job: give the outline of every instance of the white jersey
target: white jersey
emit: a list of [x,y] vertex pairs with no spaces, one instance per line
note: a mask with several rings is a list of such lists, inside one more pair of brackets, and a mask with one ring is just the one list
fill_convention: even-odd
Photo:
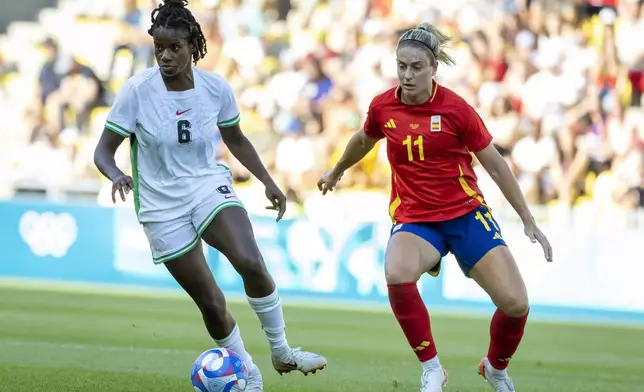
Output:
[[230,176],[228,169],[215,161],[215,138],[218,127],[228,127],[238,124],[240,120],[239,111],[230,85],[219,75],[193,68],[194,89],[186,91],[167,91],[158,67],[152,67],[133,76],[122,87],[107,117],[106,128],[124,137],[130,137],[135,207],[140,222],[164,222],[186,214],[198,203],[215,190],[217,181],[223,176]]

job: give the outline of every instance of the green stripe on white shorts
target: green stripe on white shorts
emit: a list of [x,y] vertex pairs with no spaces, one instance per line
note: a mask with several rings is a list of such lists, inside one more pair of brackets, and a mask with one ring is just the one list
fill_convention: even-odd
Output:
[[204,220],[199,226],[197,230],[198,235],[187,245],[178,250],[162,256],[153,259],[154,264],[162,264],[185,255],[187,253],[200,243],[200,239],[203,233],[219,212],[229,207],[238,207],[245,210],[243,204],[237,201],[229,201],[218,205]]

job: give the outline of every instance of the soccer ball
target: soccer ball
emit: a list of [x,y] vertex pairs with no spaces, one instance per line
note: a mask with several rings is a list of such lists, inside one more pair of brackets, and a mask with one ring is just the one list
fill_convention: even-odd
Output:
[[191,380],[193,387],[196,392],[237,392],[245,390],[248,378],[248,370],[246,365],[242,359],[233,351],[223,348],[216,348],[204,352],[197,358],[192,368],[191,376]]

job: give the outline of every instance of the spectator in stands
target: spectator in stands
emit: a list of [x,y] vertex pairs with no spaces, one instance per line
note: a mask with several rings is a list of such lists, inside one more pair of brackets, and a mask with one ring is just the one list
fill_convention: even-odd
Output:
[[313,55],[309,55],[304,62],[304,69],[308,79],[302,93],[304,98],[308,100],[309,106],[309,110],[313,119],[317,124],[315,125],[318,130],[315,134],[323,131],[324,127],[322,123],[322,104],[330,92],[333,86],[333,82],[326,74],[322,66],[322,61]]
[[142,11],[137,6],[136,0],[124,0],[124,13],[119,21],[120,34],[112,56],[108,77],[108,83],[111,81],[116,61],[117,55],[122,51],[126,51],[132,56],[130,69],[128,75],[122,75],[125,80],[134,74],[139,63],[142,63],[146,68],[154,65],[154,55],[153,48],[150,42],[150,38],[147,32],[149,22]]
[[[242,119],[273,175],[281,181],[293,199],[308,203],[309,174],[328,168],[327,155],[359,125],[373,96],[395,84],[395,38],[422,19],[432,19],[453,36],[452,49],[458,65],[438,70],[437,82],[455,87],[490,125],[496,144],[520,180],[522,188],[533,203],[561,202],[572,207],[580,203],[629,207],[644,203],[640,198],[644,129],[640,113],[644,86],[644,37],[643,0],[496,0],[490,1],[454,0],[299,0],[194,0],[195,12],[209,41],[207,57],[198,66],[224,75],[238,94]],[[62,81],[70,79],[55,41],[46,41],[48,56],[40,74],[30,75],[17,56],[8,60],[19,63],[23,79],[39,80],[37,104],[47,104],[51,138],[64,128],[62,110],[66,104],[87,115],[79,101],[71,105],[61,98]],[[380,145],[358,170],[340,184],[349,191],[335,194],[341,198],[359,194],[358,188],[388,187],[385,143]],[[149,26],[134,1],[125,1],[126,14],[113,22],[124,27],[123,39],[115,47],[133,54],[135,61],[150,64],[135,48],[151,42],[144,30]],[[132,68],[117,76],[120,61],[100,63],[100,50],[93,50],[88,67],[113,80],[111,89],[119,89],[118,77],[126,78]],[[232,160],[223,147],[216,157],[229,162],[236,180],[252,184],[251,176]],[[56,32],[65,41],[63,47],[83,48],[92,44],[84,38]],[[110,36],[112,27],[101,19],[94,28]],[[87,88],[76,98],[91,106],[96,96],[84,97]],[[304,151],[302,165],[291,166],[293,158]],[[77,8],[99,7],[98,1],[92,0]],[[489,199],[495,197],[494,189],[483,189]],[[104,15],[86,10],[75,15]],[[17,103],[9,91],[5,88],[6,99]],[[487,182],[485,171],[480,173],[482,185]],[[106,48],[109,61],[115,48]],[[82,127],[83,115],[74,122]],[[140,34],[141,42],[129,39]],[[80,80],[73,89],[81,92]],[[16,51],[4,48],[8,56]],[[63,143],[54,142],[59,150]]]
[[511,151],[519,137],[519,125],[520,117],[518,113],[513,110],[511,102],[507,96],[498,94],[494,97],[491,104],[489,116],[486,121],[494,140],[495,147],[499,150],[502,155],[505,155]]
[[17,72],[17,68],[15,64],[5,61],[4,57],[2,52],[0,50],[0,86],[1,86],[5,77],[10,74]]
[[[60,132],[66,129],[77,134],[87,132],[91,110],[103,103],[104,89],[101,82],[92,69],[82,64],[74,56],[67,56],[62,60],[64,73],[60,81],[60,87],[46,98],[45,115],[47,126],[51,134],[58,136]],[[66,114],[71,110],[74,123],[69,124]]]
[[[216,6],[206,6],[203,10],[195,9],[195,15],[200,21],[202,31],[208,43],[206,56],[197,64],[198,68],[211,72],[216,72],[220,71],[219,66],[223,64],[227,59],[221,55],[224,42],[220,31],[219,16],[219,8]],[[219,73],[226,78],[229,78],[225,71]]]
[[54,92],[59,88],[62,77],[62,72],[60,68],[60,60],[58,44],[53,38],[49,37],[41,44],[45,52],[45,62],[42,66],[38,80],[39,82],[39,95],[41,105],[44,105],[49,95]]
[[632,89],[630,105],[634,106],[639,106],[642,102],[641,98],[644,93],[644,40],[640,39],[635,39],[632,37],[644,37],[644,1],[638,0],[622,0],[619,5],[618,14],[620,18],[620,22],[615,26],[615,45],[619,59],[624,65],[628,73],[628,78]]
[[42,138],[46,139],[52,144],[54,136],[53,131],[46,126],[45,107],[48,99],[50,95],[58,90],[63,76],[62,63],[62,57],[60,56],[58,44],[52,37],[48,37],[40,45],[44,52],[44,56],[45,60],[38,75],[37,98],[33,101],[32,106],[26,109],[26,122],[31,125],[30,143],[34,143]]

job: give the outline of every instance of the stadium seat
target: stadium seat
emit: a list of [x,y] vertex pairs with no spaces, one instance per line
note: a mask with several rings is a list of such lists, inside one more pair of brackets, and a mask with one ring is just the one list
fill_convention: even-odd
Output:
[[597,178],[597,174],[593,172],[589,172],[586,177],[585,182],[584,188],[585,190],[585,194],[591,198],[592,198],[595,183]]
[[90,116],[90,135],[94,135],[98,136],[103,130],[106,119],[109,112],[109,107],[97,107],[92,110]]

